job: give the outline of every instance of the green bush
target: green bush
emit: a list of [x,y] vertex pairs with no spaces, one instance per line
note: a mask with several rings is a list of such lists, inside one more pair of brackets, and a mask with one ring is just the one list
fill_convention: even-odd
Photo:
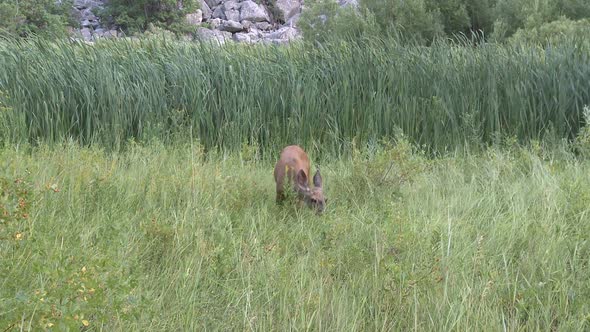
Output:
[[314,42],[315,41],[322,42],[335,37],[347,38],[354,37],[358,38],[364,35],[375,34],[379,32],[378,28],[371,13],[367,13],[361,14],[351,7],[341,8],[335,0],[320,0],[311,4],[310,8],[303,12],[299,25],[306,40]]
[[519,29],[510,39],[511,42],[516,44],[521,43],[540,44],[542,45],[559,43],[566,36],[575,36],[581,38],[590,38],[590,20],[586,19],[574,21],[564,18],[552,22],[543,24],[538,27],[534,27],[529,29]]
[[66,34],[66,25],[74,25],[70,12],[72,4],[72,0],[65,0],[58,3],[53,0],[22,0],[18,1],[10,0],[0,0],[0,30],[4,30],[11,34],[26,37],[32,34],[55,35],[61,35]]
[[[425,0],[408,1],[404,0],[361,0],[361,9],[357,14],[361,20],[368,20],[374,23],[380,33],[394,31],[402,36],[406,40],[418,41],[422,43],[429,44],[435,39],[439,37],[476,33],[497,41],[504,41],[509,38],[520,29],[531,29],[562,18],[573,20],[579,20],[590,17],[590,4],[583,0]],[[321,0],[311,3],[310,8],[304,12],[309,21],[320,21],[324,23],[334,16],[342,16],[341,10],[335,1]],[[321,30],[328,27],[331,35],[335,35],[349,28],[347,20],[335,19],[340,23],[331,25],[321,24],[315,24],[315,34],[328,34]]]
[[107,7],[98,14],[105,21],[118,26],[129,33],[136,33],[145,31],[150,24],[178,33],[188,32],[190,27],[185,24],[184,19],[185,15],[192,12],[197,9],[197,4],[196,0],[184,0],[180,9],[177,0],[141,0],[137,1],[123,0],[112,0]]

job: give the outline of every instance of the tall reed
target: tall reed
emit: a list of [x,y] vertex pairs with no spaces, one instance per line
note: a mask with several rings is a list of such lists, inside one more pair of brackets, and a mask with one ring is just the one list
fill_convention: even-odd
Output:
[[206,148],[236,149],[244,142],[255,142],[264,150],[275,149],[284,144],[296,143],[338,154],[344,151],[350,142],[363,143],[393,136],[399,127],[412,141],[435,151],[456,147],[476,137],[483,143],[490,143],[497,134],[514,136],[522,140],[537,139],[548,133],[564,138],[571,137],[579,130],[583,105],[590,103],[590,73],[589,44],[571,39],[558,46],[547,48],[485,44],[476,47],[441,42],[429,47],[403,46],[392,40],[369,39],[356,41],[336,41],[317,47],[296,43],[287,47],[227,44],[221,47],[216,45],[158,40],[131,40],[102,41],[93,45],[71,42],[24,41],[6,40],[0,42],[0,89],[5,106],[0,115],[0,140],[60,141],[70,137],[84,144],[95,143],[117,148],[130,139],[141,140],[187,137],[198,138]]

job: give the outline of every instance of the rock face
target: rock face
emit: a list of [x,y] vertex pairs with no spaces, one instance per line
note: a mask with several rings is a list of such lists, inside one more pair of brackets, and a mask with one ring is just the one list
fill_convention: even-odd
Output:
[[302,5],[302,0],[277,0],[275,6],[280,17],[276,18],[283,22],[287,22],[294,16],[300,13]]
[[81,28],[74,32],[82,37],[83,40],[88,41],[92,41],[98,38],[113,38],[118,36],[118,33],[116,29],[108,29],[102,25],[99,18],[93,13],[98,10],[101,10],[105,7],[107,0],[74,0],[72,8],[72,15],[80,24]]
[[188,25],[198,25],[202,22],[203,18],[203,13],[200,9],[195,12],[196,13],[188,14],[186,15],[185,19]]
[[243,30],[244,28],[242,24],[238,22],[229,20],[224,22],[219,26],[219,30],[223,31],[232,32],[238,32]]
[[[198,0],[199,9],[185,16],[185,22],[189,25],[194,27],[194,36],[200,40],[212,41],[221,44],[230,41],[245,43],[262,43],[283,44],[302,38],[297,26],[301,14],[304,0],[272,0],[273,7],[269,8],[258,0]],[[74,16],[81,26],[76,33],[87,41],[92,41],[98,38],[117,37],[118,33],[116,28],[106,28],[94,13],[108,5],[108,0],[74,0],[72,11]],[[349,6],[357,8],[360,0],[337,0],[339,5],[343,7]]]
[[202,18],[205,20],[207,20],[211,18],[212,12],[208,4],[203,0],[199,0],[199,7],[202,12]]
[[232,36],[231,32],[226,32],[217,30],[213,30],[205,28],[199,27],[201,28],[197,28],[196,34],[198,39],[205,41],[216,42],[220,44],[224,44],[227,40],[231,40]]
[[257,22],[270,21],[270,18],[265,8],[261,6],[250,0],[246,0],[248,1],[243,2],[241,6],[241,10],[240,17],[241,20],[247,20],[253,22]]

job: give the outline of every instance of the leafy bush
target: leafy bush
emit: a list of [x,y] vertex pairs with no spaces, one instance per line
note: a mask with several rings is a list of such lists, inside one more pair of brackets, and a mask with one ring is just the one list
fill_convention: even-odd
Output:
[[317,41],[321,42],[334,37],[359,37],[365,35],[378,33],[378,28],[371,14],[366,12],[363,15],[351,7],[341,8],[335,0],[321,0],[311,4],[310,8],[303,12],[299,25],[306,40],[311,41]]
[[[357,14],[357,19],[372,21],[380,33],[394,31],[406,40],[418,41],[425,44],[429,44],[438,37],[475,33],[499,41],[505,41],[520,29],[531,29],[553,21],[562,19],[579,20],[590,17],[590,5],[584,0],[429,0],[408,1],[404,0],[360,0],[361,9]],[[304,12],[310,21],[328,22],[331,17],[343,15],[336,1],[320,0],[311,3],[310,9]],[[328,34],[321,30],[327,27],[330,35],[339,35],[338,32],[349,29],[348,22],[342,19],[333,19],[339,23],[311,25],[316,27],[314,34]]]
[[179,33],[189,31],[189,26],[185,24],[184,19],[185,15],[194,11],[197,7],[196,0],[183,0],[179,6],[179,1],[173,0],[141,0],[137,1],[123,0],[113,0],[99,14],[104,21],[118,26],[129,33],[134,33],[141,32],[147,29],[150,24]]
[[553,44],[560,42],[566,36],[576,36],[582,38],[586,38],[590,37],[590,20],[586,19],[575,21],[563,18],[552,22],[543,24],[538,27],[534,27],[530,29],[519,29],[509,40],[513,43],[517,43],[548,44],[548,43]]
[[72,0],[66,0],[57,2],[53,0],[23,0],[19,1],[7,0],[0,0],[0,29],[6,31],[10,34],[25,37],[33,34],[56,35],[62,35],[66,33],[66,26],[74,24],[69,11],[72,5]]

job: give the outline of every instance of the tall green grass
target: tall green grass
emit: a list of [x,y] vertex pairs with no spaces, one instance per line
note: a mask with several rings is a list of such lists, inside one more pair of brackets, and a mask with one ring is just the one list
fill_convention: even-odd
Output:
[[539,330],[584,331],[590,329],[590,240],[590,162],[573,158],[564,149],[547,152],[544,148],[488,150],[478,155],[427,159],[403,142],[388,148],[353,152],[349,158],[327,161],[322,168],[329,205],[323,217],[291,204],[275,205],[272,163],[231,155],[205,158],[200,147],[185,145],[166,146],[154,141],[147,145],[130,144],[125,152],[106,153],[96,147],[82,148],[77,144],[48,148],[44,145],[30,150],[0,148],[0,206],[9,212],[0,211],[0,330],[86,330],[125,331],[234,330],[279,331],[295,330],[340,331],[522,331]]
[[82,43],[7,40],[0,42],[0,91],[4,94],[3,103],[11,107],[0,114],[1,137],[6,141],[61,141],[65,138],[72,138],[84,144],[99,142],[109,147],[117,147],[129,140],[169,139],[173,137],[197,137],[206,148],[237,149],[245,142],[258,144],[264,152],[294,142],[339,154],[352,142],[362,143],[393,136],[399,127],[412,141],[438,151],[458,146],[466,141],[491,142],[496,135],[517,137],[522,140],[537,139],[549,133],[558,137],[572,138],[580,126],[582,106],[590,102],[590,45],[573,39],[557,46],[547,48],[485,44],[475,47],[440,42],[430,47],[401,46],[393,40],[336,41],[317,47],[296,43],[287,47],[236,45],[216,45],[156,40],[130,41],[126,40],[104,41],[91,46]]

